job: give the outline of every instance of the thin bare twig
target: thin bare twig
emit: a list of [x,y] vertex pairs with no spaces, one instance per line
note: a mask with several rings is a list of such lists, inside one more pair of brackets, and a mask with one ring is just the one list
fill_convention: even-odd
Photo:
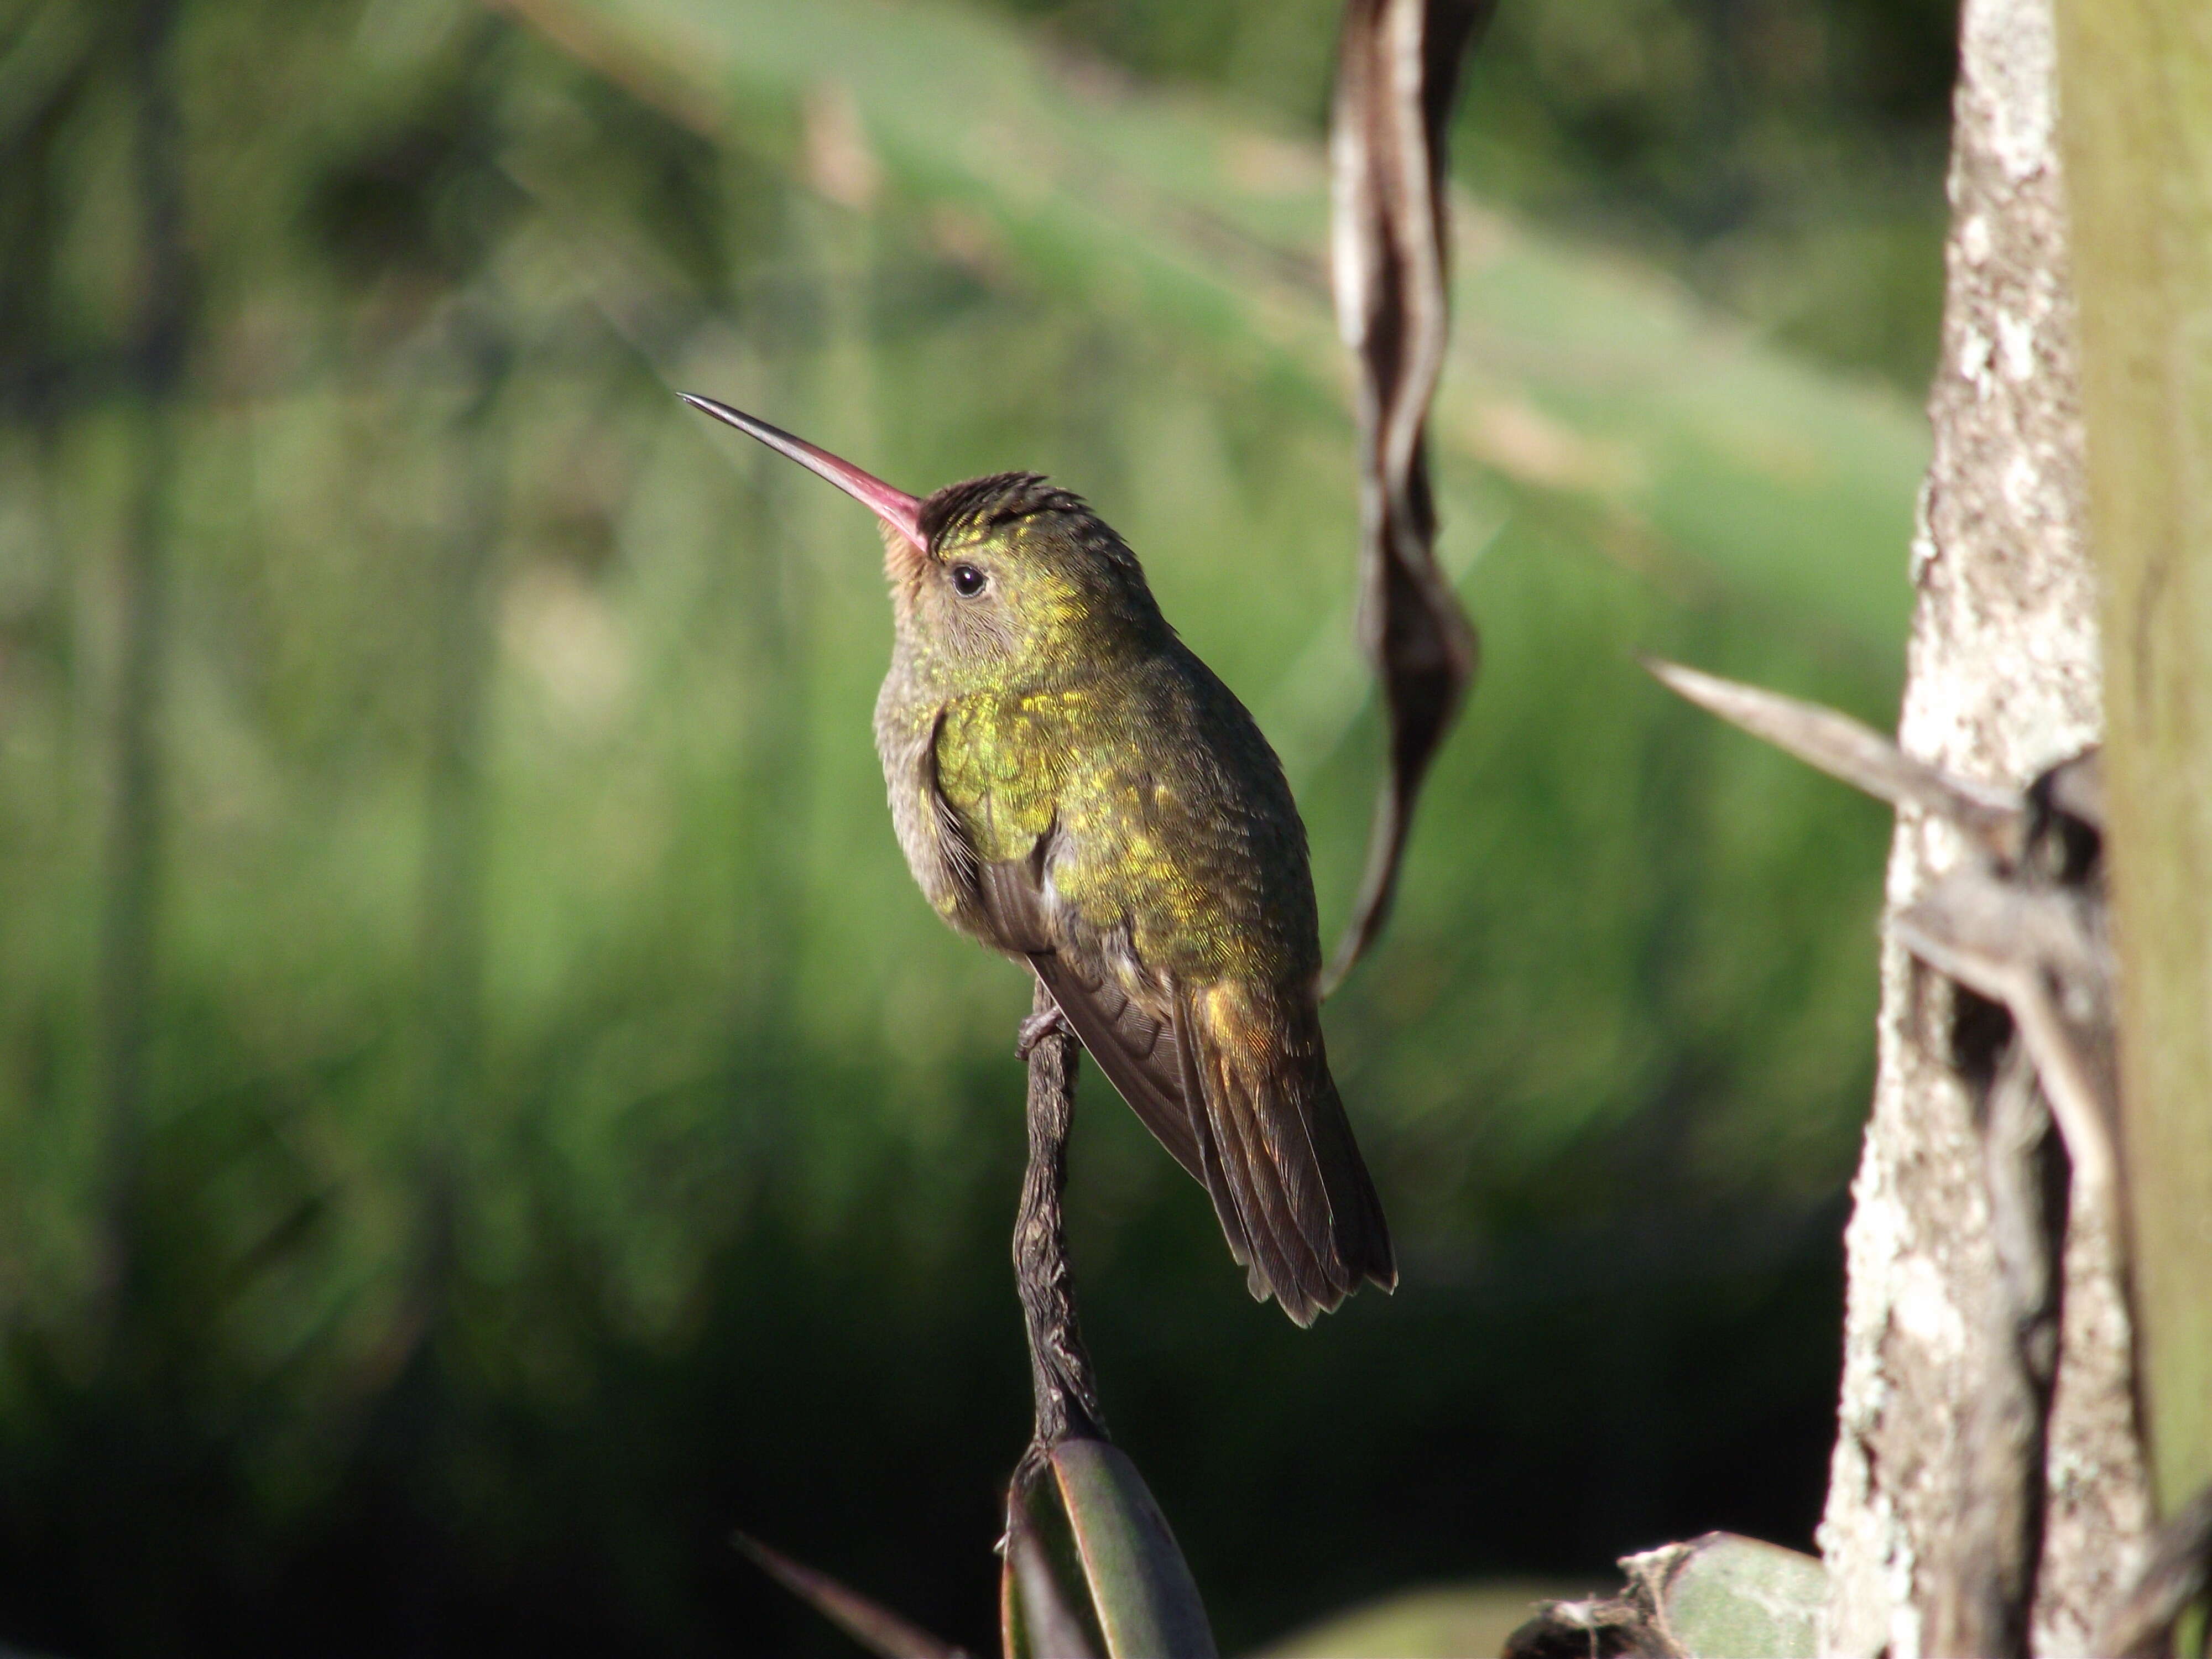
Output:
[[173,404],[183,376],[194,276],[185,240],[181,122],[172,64],[176,0],[140,0],[131,33],[131,90],[137,106],[133,160],[143,266],[131,379],[141,427],[139,469],[127,533],[116,568],[119,643],[98,1005],[109,1158],[105,1274],[110,1296],[127,1299],[133,1272],[133,1216],[141,1169],[146,1056],[152,1026],[161,834],[161,759],[157,720],[166,633],[167,516],[176,464]]
[[2084,838],[2094,849],[2101,814],[2101,791],[2094,752],[2050,769],[2024,794],[1949,774],[1903,753],[1892,740],[1840,712],[1649,657],[1644,666],[1678,695],[1846,783],[1898,807],[1911,805],[1948,820],[1975,839],[1991,864],[1958,870],[1894,921],[1898,935],[1916,957],[2013,1015],[2065,1139],[2081,1196],[2117,1217],[2118,1163],[2112,1143],[2118,1090],[2111,1054],[2111,966],[2100,921],[2102,885],[2093,872],[2076,868],[2083,855],[2063,849],[2069,838]]
[[1922,900],[1899,913],[1894,923],[1898,937],[1916,957],[2011,1014],[2066,1141],[2080,1198],[2116,1223],[2118,1168],[2112,1129],[2116,1114],[2107,961],[2092,933],[2087,898],[2068,891],[2026,889],[1990,872],[1969,868],[1954,872]]

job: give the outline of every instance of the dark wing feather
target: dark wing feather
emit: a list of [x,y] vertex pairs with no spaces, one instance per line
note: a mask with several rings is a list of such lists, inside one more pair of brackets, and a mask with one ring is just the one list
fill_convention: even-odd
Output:
[[1364,1279],[1391,1289],[1397,1279],[1386,1222],[1318,1044],[1303,1051],[1285,1044],[1256,1069],[1214,1040],[1206,1020],[1187,994],[1177,997],[1176,1028],[1205,1182],[1234,1250],[1241,1233],[1248,1248],[1237,1252],[1255,1298],[1272,1294],[1291,1319],[1302,1326],[1334,1308]]
[[933,788],[948,855],[994,944],[1026,957],[1085,1047],[1130,1106],[1182,1167],[1206,1187],[1235,1260],[1248,1269],[1248,1286],[1257,1299],[1272,1296],[1300,1326],[1336,1306],[1364,1278],[1389,1289],[1397,1279],[1386,1224],[1313,1029],[1310,1042],[1272,1044],[1261,1063],[1217,1042],[1186,990],[1173,993],[1163,1020],[1122,993],[1111,975],[1056,939],[1045,892],[1045,867],[1054,831],[1048,828],[1025,860],[977,863],[958,817]]
[[1322,1307],[1334,1307],[1342,1292],[1333,1296],[1312,1238],[1327,1231],[1326,1216],[1299,1215],[1286,1196],[1257,1113],[1258,1105],[1209,1050],[1188,996],[1178,996],[1177,1023],[1187,1073],[1185,1093],[1193,1103],[1192,1127],[1200,1143],[1207,1188],[1232,1249],[1240,1234],[1248,1245],[1237,1256],[1248,1267],[1248,1287],[1256,1300],[1273,1295],[1294,1322],[1306,1327]]
[[[1285,1275],[1273,1260],[1273,1236],[1262,1231],[1261,1239],[1271,1257],[1264,1267],[1246,1216],[1257,1206],[1243,1200],[1243,1184],[1231,1180],[1211,1114],[1206,1107],[1203,1088],[1189,1042],[1178,1040],[1177,1051],[1184,1077],[1183,1096],[1191,1104],[1188,1122],[1198,1149],[1200,1164],[1199,1177],[1207,1191],[1235,1261],[1248,1269],[1248,1288],[1255,1299],[1264,1299],[1271,1285]],[[1240,1148],[1238,1160],[1240,1170],[1243,1162]]]
[[1139,1118],[1193,1178],[1204,1182],[1198,1146],[1181,1088],[1181,1065],[1173,1026],[1156,1023],[1103,975],[1094,983],[1074,958],[1054,952],[1034,952],[1029,960],[1086,1049]]
[[998,947],[1011,953],[1032,956],[1054,949],[1042,885],[1033,856],[1030,860],[982,864],[975,877],[975,896]]
[[1145,1124],[1193,1177],[1203,1180],[1187,1108],[1182,1095],[1182,1074],[1172,1029],[1152,1018],[1114,985],[1110,978],[1055,948],[1044,905],[1042,866],[1050,837],[1048,833],[1029,860],[981,866],[975,885],[979,903],[1003,947],[1024,954],[1084,1046]]

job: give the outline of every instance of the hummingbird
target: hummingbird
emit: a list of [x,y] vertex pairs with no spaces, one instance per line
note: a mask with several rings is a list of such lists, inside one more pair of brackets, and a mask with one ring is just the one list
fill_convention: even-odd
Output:
[[1250,1292],[1304,1327],[1366,1280],[1394,1290],[1396,1267],[1384,1215],[1329,1070],[1319,1015],[1320,941],[1305,832],[1279,760],[1247,709],[1166,622],[1133,550],[1077,495],[1025,471],[975,477],[916,498],[809,442],[713,399],[684,393],[684,401],[816,473],[871,508],[879,521],[896,629],[891,662],[874,711],[874,732],[897,839],[922,894],[954,929],[1029,967],[1056,1010],[1024,1022],[1019,1052],[1064,1024],[1176,1162],[1203,1185]]

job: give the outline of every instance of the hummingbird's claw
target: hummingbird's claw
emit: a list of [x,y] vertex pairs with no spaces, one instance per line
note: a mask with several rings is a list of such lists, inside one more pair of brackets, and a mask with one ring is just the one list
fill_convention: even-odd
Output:
[[1034,1012],[1024,1018],[1018,1028],[1015,1048],[1016,1057],[1026,1064],[1038,1043],[1051,1036],[1073,1034],[1060,1010],[1055,1006],[1044,1012]]

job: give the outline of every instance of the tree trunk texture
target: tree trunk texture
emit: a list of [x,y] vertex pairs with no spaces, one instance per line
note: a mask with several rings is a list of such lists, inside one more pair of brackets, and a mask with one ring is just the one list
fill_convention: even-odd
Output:
[[[2096,591],[2085,547],[2083,463],[2065,210],[2057,149],[2056,42],[2051,0],[1965,0],[1948,191],[1952,211],[1942,354],[1929,402],[1935,442],[1911,558],[1917,596],[1899,732],[1903,749],[1956,773],[2018,787],[2100,738],[2103,714]],[[1972,1426],[2001,1340],[1989,1310],[2002,1304],[1979,1130],[1989,1091],[1955,1065],[1954,994],[1946,981],[1915,963],[1886,927],[1876,1089],[1846,1237],[1848,1291],[1839,1429],[1820,1543],[1830,1576],[1823,1651],[1898,1659],[1958,1651],[1972,1638],[1947,1612],[1943,1591],[1960,1552],[1977,1538]],[[2117,1267],[2118,1242],[2080,1204],[2063,1253],[2061,1357],[2048,1437],[2045,1513],[2019,1531],[2035,1582],[2033,1648],[2044,1656],[2082,1653],[2148,1522],[2148,1492],[2132,1404],[2130,1326]],[[1955,830],[1908,810],[1900,815],[1887,882],[1890,916],[1972,854]]]
[[2084,408],[2089,418],[2089,510],[2106,599],[2105,637],[2109,669],[2108,831],[2121,987],[2122,1160],[2131,1203],[2135,1291],[2148,1433],[2162,1510],[2181,1509],[2212,1472],[2212,13],[2201,0],[2062,0],[2067,155],[2080,246]]

